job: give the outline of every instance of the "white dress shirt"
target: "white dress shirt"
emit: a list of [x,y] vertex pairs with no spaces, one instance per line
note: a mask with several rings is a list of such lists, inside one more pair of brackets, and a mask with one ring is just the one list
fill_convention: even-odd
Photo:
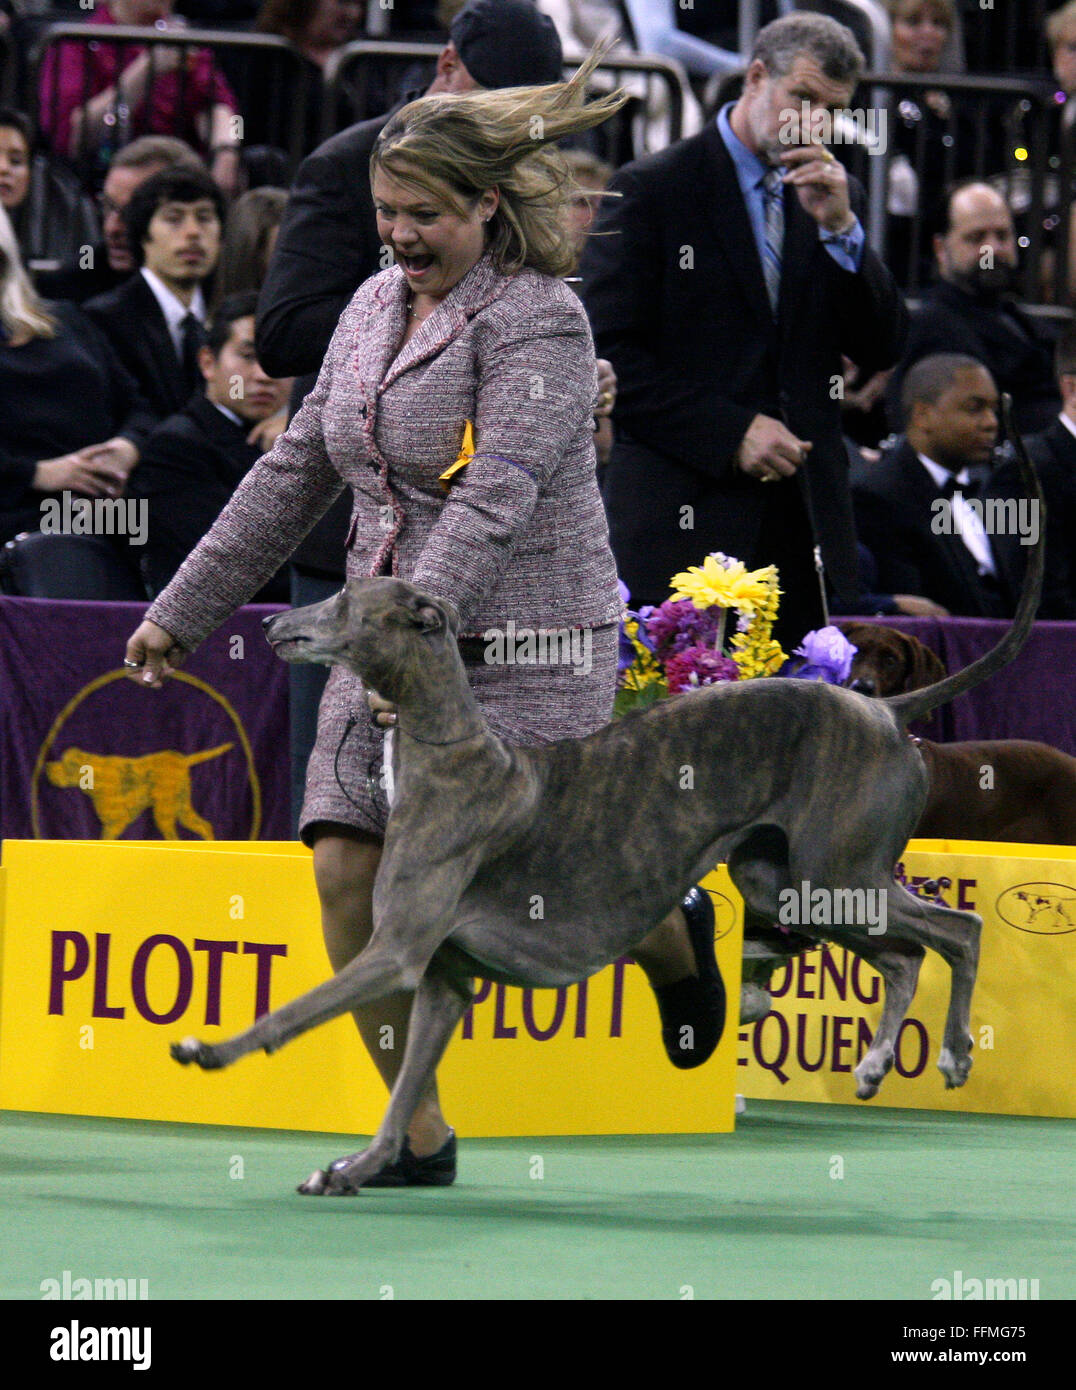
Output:
[[181,325],[188,313],[192,313],[204,325],[206,314],[206,308],[201,286],[196,287],[190,305],[186,306],[161,280],[154,272],[143,266],[141,273],[161,308],[179,361],[183,362],[183,334]]
[[[956,492],[951,499],[954,527],[963,543],[976,561],[980,575],[987,574],[996,577],[996,564],[993,556],[989,538],[984,529],[978,511],[971,507],[962,493]],[[938,488],[943,490],[951,474],[949,470],[919,453],[918,458]],[[969,486],[971,481],[967,468],[953,475],[958,486]]]

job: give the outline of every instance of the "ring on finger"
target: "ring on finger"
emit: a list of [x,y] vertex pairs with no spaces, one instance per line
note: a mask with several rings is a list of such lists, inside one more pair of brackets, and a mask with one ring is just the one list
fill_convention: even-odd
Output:
[[123,665],[124,667],[131,670],[140,669],[141,663],[133,661],[124,658]]

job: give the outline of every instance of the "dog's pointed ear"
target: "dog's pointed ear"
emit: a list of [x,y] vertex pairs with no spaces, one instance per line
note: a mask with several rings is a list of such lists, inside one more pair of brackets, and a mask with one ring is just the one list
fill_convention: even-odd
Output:
[[416,625],[423,633],[428,633],[444,631],[453,637],[457,636],[459,629],[459,616],[455,607],[450,601],[422,593],[416,593],[410,601],[409,608]]

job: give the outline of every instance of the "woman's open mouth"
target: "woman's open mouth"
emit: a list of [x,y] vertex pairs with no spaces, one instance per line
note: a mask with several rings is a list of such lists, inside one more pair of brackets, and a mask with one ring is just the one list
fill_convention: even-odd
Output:
[[416,255],[406,255],[401,252],[397,252],[397,258],[405,273],[413,277],[420,277],[431,267],[434,261],[434,257],[428,254]]

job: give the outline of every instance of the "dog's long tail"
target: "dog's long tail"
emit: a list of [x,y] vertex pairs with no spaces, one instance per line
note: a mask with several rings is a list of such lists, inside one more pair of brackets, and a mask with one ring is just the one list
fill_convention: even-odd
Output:
[[1013,443],[1025,491],[1038,503],[1038,537],[1030,557],[1019,602],[1012,624],[1000,642],[991,650],[963,670],[925,688],[886,698],[886,702],[900,724],[904,727],[957,696],[977,686],[1013,659],[1023,646],[1030,632],[1041,594],[1045,556],[1045,504],[1040,484],[1022,439],[1012,426],[1012,397],[1005,393],[1000,401],[1004,434]]

